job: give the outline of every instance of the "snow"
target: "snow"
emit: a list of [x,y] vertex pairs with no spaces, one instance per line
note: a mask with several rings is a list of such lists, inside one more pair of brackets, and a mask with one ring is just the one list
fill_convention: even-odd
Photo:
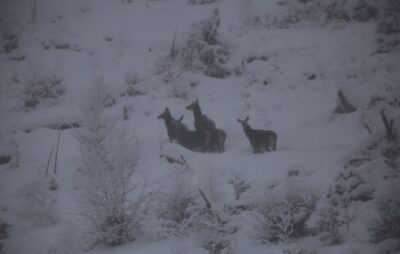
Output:
[[[106,109],[112,120],[133,130],[138,139],[140,172],[154,190],[158,189],[178,166],[167,162],[165,156],[177,159],[184,158],[187,168],[204,189],[208,178],[213,179],[220,190],[212,200],[216,202],[233,199],[231,187],[227,182],[236,174],[243,175],[252,186],[251,193],[255,195],[264,189],[287,181],[290,172],[299,170],[299,179],[319,188],[323,198],[343,168],[346,160],[372,139],[371,135],[359,124],[364,110],[368,111],[371,96],[391,96],[386,87],[391,86],[395,92],[400,79],[398,50],[391,54],[371,55],[376,47],[375,22],[359,23],[353,22],[323,27],[305,26],[285,29],[257,28],[242,24],[243,16],[253,14],[256,10],[242,10],[242,1],[220,0],[213,4],[189,5],[184,0],[144,1],[69,0],[38,0],[38,18],[36,23],[29,23],[30,1],[4,0],[0,7],[1,17],[6,17],[10,24],[22,27],[19,31],[19,49],[9,54],[0,54],[0,91],[1,151],[11,150],[7,137],[17,141],[20,160],[16,169],[0,165],[0,218],[13,226],[9,231],[9,237],[2,240],[4,253],[56,253],[69,236],[78,252],[69,252],[67,245],[60,253],[82,253],[75,234],[79,234],[80,217],[76,199],[78,192],[74,184],[74,177],[81,157],[75,129],[62,130],[57,175],[50,174],[57,180],[59,189],[55,192],[58,218],[55,224],[34,227],[17,216],[21,200],[21,188],[44,172],[50,151],[56,143],[58,131],[48,126],[65,123],[81,123],[80,102],[93,81],[102,79],[116,100],[116,104]],[[211,78],[201,73],[187,71],[171,82],[165,83],[159,68],[168,54],[175,31],[177,31],[177,45],[182,47],[184,35],[190,30],[190,24],[209,16],[217,5],[221,11],[220,40],[232,50],[228,67],[242,67],[242,75],[232,75],[224,79]],[[225,153],[206,153],[192,152],[175,143],[170,143],[163,122],[156,117],[168,106],[175,119],[184,116],[183,122],[193,131],[193,113],[184,108],[195,99],[199,99],[202,112],[215,121],[218,128],[226,130]],[[155,240],[146,231],[134,242],[113,248],[97,246],[86,253],[208,253],[193,239],[175,239]],[[27,76],[42,73],[58,73],[66,87],[66,93],[54,103],[39,105],[38,109],[25,110],[23,106],[23,89]],[[310,247],[317,248],[323,253],[376,253],[377,246],[367,242],[366,221],[374,213],[360,212],[360,216],[351,226],[351,232],[345,232],[347,239],[342,245],[330,247],[322,246],[315,238],[311,239]],[[277,152],[254,154],[241,126],[235,119],[248,116],[252,128],[274,130],[278,135]],[[262,245],[253,241],[246,230],[251,227],[251,219],[244,215],[240,222],[244,230],[239,235],[236,243],[237,253],[281,253],[280,246]],[[342,89],[359,110],[350,114],[335,115],[337,89]],[[374,179],[373,186],[378,188],[385,174],[375,169],[385,165],[381,159],[359,169]],[[129,76],[138,80],[134,87],[143,94],[133,97],[119,97],[127,87],[126,80]],[[374,136],[385,132],[374,117]],[[186,93],[179,99],[170,92],[175,88]],[[129,120],[122,122],[123,107],[128,108]],[[246,63],[245,59],[259,56],[267,57]],[[358,209],[373,207],[370,203],[366,206],[355,204]],[[23,61],[8,60],[20,56],[26,57]],[[74,225],[74,233],[69,232],[68,225]]]

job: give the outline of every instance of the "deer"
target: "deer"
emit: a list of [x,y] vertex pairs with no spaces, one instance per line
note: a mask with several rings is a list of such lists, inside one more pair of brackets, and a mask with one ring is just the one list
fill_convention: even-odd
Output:
[[174,140],[178,141],[177,136],[178,138],[178,130],[188,130],[188,127],[182,123],[183,117],[182,115],[178,120],[172,117],[168,107],[166,107],[164,112],[157,117],[159,119],[163,119],[167,130],[167,132],[170,142],[173,142]]
[[195,151],[200,151],[205,152],[207,148],[203,145],[206,133],[197,131],[190,130],[181,126],[178,126],[177,131],[177,143],[188,149]]
[[193,111],[195,122],[194,120],[195,131],[202,133],[203,141],[203,151],[213,151],[214,147],[219,152],[224,152],[224,143],[227,136],[225,131],[216,128],[215,122],[207,117],[206,115],[202,114],[198,99],[197,99],[189,105],[185,107],[188,111],[189,110]]
[[198,131],[202,131],[206,129],[215,129],[216,127],[215,122],[207,117],[206,115],[202,114],[198,99],[196,99],[196,100],[192,102],[193,103],[185,107],[185,109],[193,111],[195,121],[194,122],[195,130]]
[[248,116],[243,120],[242,120],[238,118],[237,120],[242,126],[246,136],[248,139],[253,149],[254,154],[255,153],[260,153],[264,151],[275,151],[276,149],[277,135],[274,131],[269,130],[265,130],[255,129],[251,128],[249,124],[248,125],[249,116]]

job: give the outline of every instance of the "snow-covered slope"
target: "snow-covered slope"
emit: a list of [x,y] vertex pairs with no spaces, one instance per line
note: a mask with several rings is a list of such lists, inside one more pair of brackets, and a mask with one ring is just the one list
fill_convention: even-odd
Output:
[[[30,1],[8,1],[1,3],[3,26],[17,32],[19,41],[17,49],[0,55],[1,145],[5,153],[14,149],[20,161],[13,167],[0,165],[0,219],[10,224],[8,238],[2,239],[4,253],[80,253],[80,226],[82,222],[77,204],[78,191],[74,184],[80,158],[80,149],[75,129],[62,130],[58,158],[58,172],[45,178],[44,173],[50,152],[57,142],[58,131],[49,127],[59,124],[82,124],[79,104],[91,83],[100,80],[109,87],[107,91],[117,102],[106,110],[113,120],[133,131],[138,139],[138,164],[142,176],[154,190],[161,187],[179,165],[169,163],[164,157],[184,158],[187,169],[198,186],[205,186],[208,179],[214,179],[216,191],[210,198],[214,203],[233,202],[232,186],[228,183],[236,174],[244,177],[251,187],[248,195],[256,196],[272,186],[283,184],[294,174],[300,181],[318,189],[321,203],[343,169],[348,156],[359,150],[371,136],[362,124],[370,97],[387,95],[387,86],[392,85],[394,93],[400,80],[398,51],[388,54],[373,55],[376,46],[375,23],[337,23],[323,27],[307,25],[288,29],[272,29],[250,27],[242,23],[242,1],[220,0],[213,4],[191,5],[182,0],[150,1],[81,1],[37,0],[37,19],[31,23]],[[227,67],[240,71],[222,79],[209,77],[199,72],[185,71],[173,69],[165,72],[160,69],[169,53],[175,32],[177,47],[182,47],[191,24],[208,17],[215,7],[219,8],[221,19],[219,38],[232,52]],[[195,98],[199,100],[203,112],[227,133],[224,153],[205,153],[193,152],[169,141],[164,123],[156,117],[168,107],[174,117],[184,116],[183,122],[193,130],[193,113],[185,109]],[[96,247],[88,253],[206,253],[195,240],[186,242],[181,239],[154,240],[152,228],[146,227],[134,242],[118,247]],[[378,247],[369,243],[364,221],[373,218],[361,212],[362,216],[344,235],[346,239],[341,246],[326,247],[314,236],[299,241],[300,246],[323,253],[376,253]],[[53,76],[60,77],[65,93],[56,100],[50,99],[43,101],[34,109],[24,109],[24,87],[35,78],[47,78]],[[278,134],[277,151],[254,155],[237,117],[241,119],[250,116],[249,124],[254,128],[274,130]],[[280,247],[260,244],[252,239],[252,223],[250,214],[244,214],[238,222],[243,229],[237,234],[236,253],[280,253]],[[359,109],[351,114],[334,114],[338,88],[352,94]],[[44,202],[44,208],[55,209],[54,218],[42,218],[40,209],[33,208],[30,215],[30,202],[37,203]],[[33,188],[43,188],[47,195],[41,200],[31,200],[28,192],[34,192]],[[129,84],[134,83],[139,96],[121,96]],[[59,188],[49,194],[46,188],[53,177]],[[373,136],[384,135],[383,126],[377,126]],[[124,109],[129,119],[123,122]]]

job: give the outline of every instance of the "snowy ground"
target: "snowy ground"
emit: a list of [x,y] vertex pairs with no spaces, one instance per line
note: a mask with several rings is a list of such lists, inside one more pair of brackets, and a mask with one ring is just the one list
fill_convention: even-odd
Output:
[[[38,0],[38,16],[35,24],[28,23],[30,15],[27,1],[2,1],[0,8],[5,14],[15,12],[21,23],[19,49],[0,56],[1,120],[5,135],[17,141],[20,161],[16,169],[0,165],[0,217],[11,225],[8,238],[2,240],[4,253],[76,253],[69,247],[71,252],[56,252],[65,237],[77,237],[68,226],[80,223],[74,186],[74,175],[80,155],[73,128],[62,131],[56,180],[60,188],[53,194],[57,204],[57,223],[35,226],[24,200],[23,187],[44,171],[50,151],[56,143],[58,131],[47,127],[51,124],[81,122],[81,117],[78,105],[86,89],[94,80],[103,79],[117,98],[117,103],[107,110],[115,121],[122,121],[124,107],[128,108],[129,118],[124,124],[137,135],[139,144],[139,167],[144,176],[156,189],[174,169],[161,155],[184,156],[197,181],[213,178],[221,192],[213,201],[232,199],[232,190],[227,180],[238,174],[244,176],[252,186],[251,193],[255,195],[265,188],[285,182],[290,171],[299,170],[299,177],[310,186],[316,186],[323,198],[343,168],[345,158],[369,139],[370,135],[360,122],[364,111],[359,110],[350,114],[335,115],[337,89],[345,86],[364,87],[367,95],[375,93],[385,84],[399,82],[399,53],[372,55],[376,46],[375,23],[339,23],[325,27],[306,26],[295,29],[255,29],[245,26],[241,21],[241,6],[238,1],[221,0],[209,5],[189,5],[183,0],[122,2],[101,0],[93,1],[60,1]],[[252,56],[267,56],[268,61],[256,60],[248,63],[242,76],[233,75],[224,79],[211,78],[199,73],[184,72],[175,82],[165,83],[156,66],[162,56],[168,55],[175,30],[178,35],[177,44],[182,43],[179,36],[190,29],[190,24],[208,16],[217,5],[220,10],[221,18],[220,37],[233,49],[230,64],[239,66],[242,60]],[[163,122],[156,117],[168,106],[174,117],[184,116],[183,122],[193,130],[193,114],[184,107],[198,98],[203,112],[216,122],[217,127],[226,131],[225,152],[220,154],[192,152],[169,142]],[[24,80],[35,73],[58,73],[66,87],[66,93],[54,104],[39,105],[36,109],[27,111],[23,109],[22,95]],[[156,241],[146,232],[135,241],[119,247],[97,247],[88,253],[207,253],[193,242],[174,240]],[[319,253],[376,253],[378,247],[368,243],[368,235],[362,221],[368,219],[368,213],[360,211],[361,217],[345,234],[345,242],[340,246],[324,247],[316,239],[304,240],[300,244]],[[248,115],[251,127],[274,130],[278,135],[277,152],[254,154],[237,119]],[[279,247],[255,243],[244,229],[237,239],[237,253],[280,253]],[[145,94],[133,97],[119,97],[128,76],[133,74],[138,76],[138,89]],[[177,88],[185,91],[184,99],[171,96],[171,91]],[[68,49],[45,48],[45,45],[69,45]],[[9,59],[24,56],[22,62]],[[243,228],[251,228],[244,219]]]

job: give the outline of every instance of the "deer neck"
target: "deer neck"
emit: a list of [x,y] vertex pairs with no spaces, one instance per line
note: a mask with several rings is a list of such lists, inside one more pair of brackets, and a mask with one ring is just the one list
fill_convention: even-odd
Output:
[[171,117],[168,117],[164,118],[165,125],[169,127],[170,126],[171,126],[172,121]]
[[244,131],[246,135],[246,136],[251,137],[252,137],[253,131],[253,129],[249,126],[248,125],[244,127]]
[[201,109],[200,108],[196,108],[193,110],[195,119],[200,119],[202,116]]

